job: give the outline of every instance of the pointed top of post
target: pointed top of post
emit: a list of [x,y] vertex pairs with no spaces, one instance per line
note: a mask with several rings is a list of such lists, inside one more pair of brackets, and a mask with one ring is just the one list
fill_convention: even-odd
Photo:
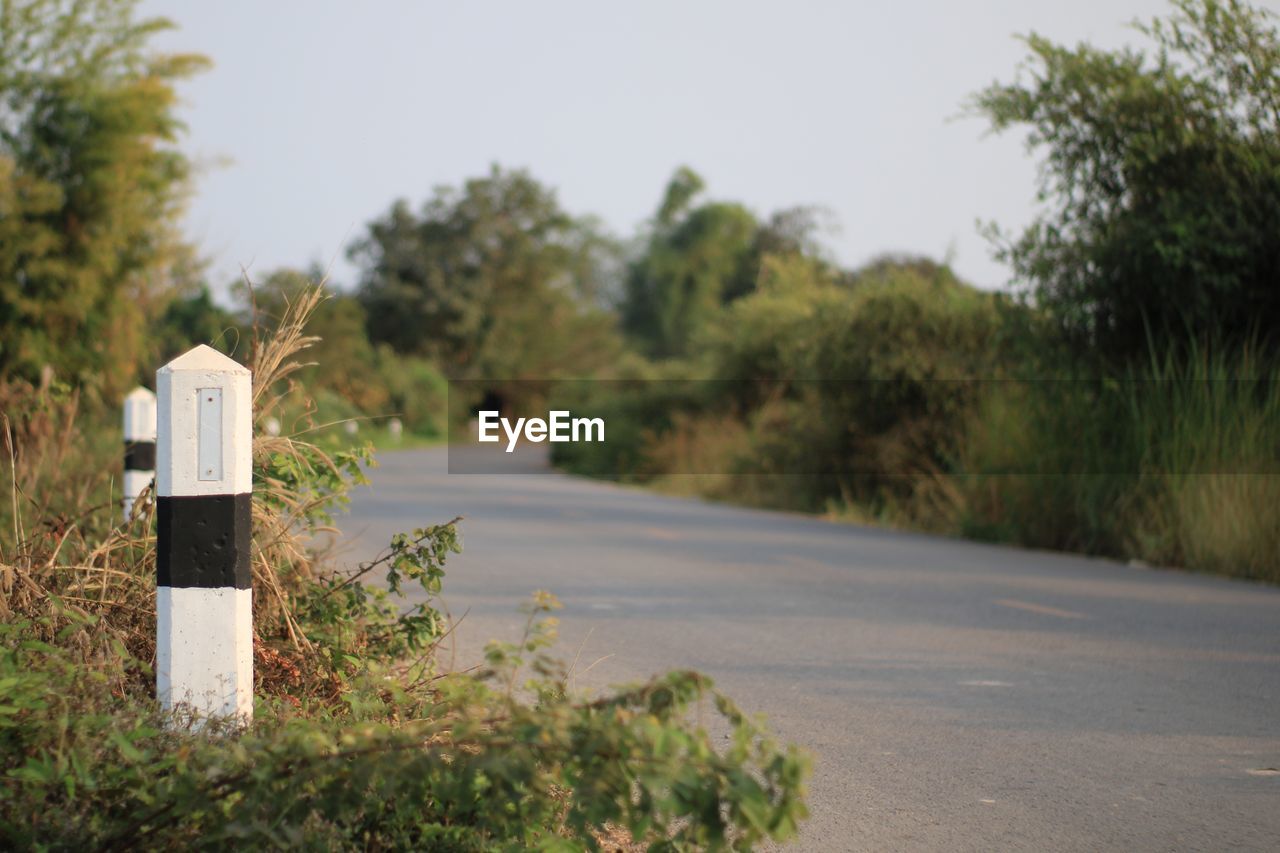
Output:
[[174,359],[158,370],[162,373],[170,373],[178,371],[207,371],[248,375],[251,371],[232,359],[207,345],[201,344]]
[[142,386],[138,386],[126,395],[125,400],[130,401],[142,400],[145,401],[155,401],[155,395],[152,391]]

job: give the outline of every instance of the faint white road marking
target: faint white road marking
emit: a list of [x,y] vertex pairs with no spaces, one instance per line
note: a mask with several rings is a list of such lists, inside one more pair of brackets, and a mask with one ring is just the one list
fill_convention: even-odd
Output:
[[966,680],[958,683],[962,686],[997,687],[1010,687],[1014,685],[1010,682],[995,680]]
[[1266,768],[1250,769],[1246,771],[1249,775],[1262,776],[1280,776],[1280,768],[1275,768],[1270,767]]
[[1013,599],[1000,599],[993,602],[998,605],[1034,613],[1068,619],[1088,619],[1089,617],[1081,613]]

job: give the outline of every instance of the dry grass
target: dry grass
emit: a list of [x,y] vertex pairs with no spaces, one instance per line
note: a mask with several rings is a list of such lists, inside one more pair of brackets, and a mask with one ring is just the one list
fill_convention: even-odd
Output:
[[1280,549],[1280,474],[1206,473],[1165,478],[1139,518],[1130,549],[1148,562],[1167,565],[1186,565],[1200,570],[1280,583],[1275,558]]
[[[0,619],[29,619],[46,638],[52,638],[74,621],[77,627],[70,643],[80,648],[86,664],[129,656],[142,661],[154,661],[156,548],[153,492],[150,488],[137,500],[131,522],[122,523],[110,472],[118,469],[119,433],[103,426],[111,414],[98,412],[97,426],[80,411],[80,397],[74,392],[60,393],[48,379],[40,388],[15,383],[0,389],[5,497],[4,538],[0,539]],[[256,476],[253,507],[253,568],[255,595],[255,625],[259,634],[284,632],[297,656],[258,647],[260,670],[268,678],[297,679],[297,662],[312,645],[292,615],[289,599],[298,586],[316,570],[316,557],[307,547],[316,527],[306,522],[314,509],[329,498],[325,491],[290,477]],[[290,376],[306,364],[298,357],[318,339],[305,334],[306,320],[325,297],[318,286],[295,298],[269,333],[256,322],[249,364],[254,378],[254,424],[262,423],[292,394],[299,393]],[[343,471],[333,457],[298,435],[273,437],[255,428],[253,455],[257,471],[269,470],[272,457],[286,457],[302,470],[325,469],[321,475],[340,479]],[[137,672],[124,677],[150,681]],[[82,478],[72,472],[95,472]]]

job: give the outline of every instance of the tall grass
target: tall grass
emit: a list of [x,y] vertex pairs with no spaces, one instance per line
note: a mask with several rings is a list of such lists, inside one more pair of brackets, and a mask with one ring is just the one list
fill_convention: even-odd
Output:
[[1144,438],[1146,468],[1151,471],[1151,491],[1139,505],[1128,544],[1131,553],[1148,560],[1244,577],[1280,581],[1280,372],[1261,370],[1251,353],[1233,358],[1195,354],[1185,367],[1169,359],[1153,367],[1155,393],[1135,383],[1131,403]]
[[984,397],[965,436],[958,462],[964,509],[959,531],[976,537],[1128,558],[1244,577],[1280,581],[1280,379],[1274,369],[1262,369],[1253,353],[1192,352],[1168,353],[1114,380],[995,383]]
[[[47,379],[39,388],[15,382],[0,388],[5,413],[0,418],[0,483],[5,493],[0,518],[0,618],[32,620],[49,639],[76,623],[83,661],[98,664],[123,656],[149,662],[154,654],[155,537],[154,494],[150,488],[136,502],[132,520],[122,523],[119,488],[123,446],[117,409],[100,405],[85,409],[78,393]],[[293,615],[290,598],[309,576],[316,556],[308,551],[308,534],[326,519],[324,508],[341,498],[345,481],[360,474],[352,454],[330,454],[298,435],[273,437],[258,428],[254,435],[255,487],[253,495],[255,616],[259,638],[283,634],[295,655],[302,659],[311,647]],[[324,295],[314,289],[288,305],[281,322],[268,334],[256,323],[248,365],[254,374],[254,416],[258,424],[277,411],[295,391],[290,379],[304,364],[298,358],[316,339],[305,334],[306,321]],[[147,677],[136,669],[122,675],[145,685]]]

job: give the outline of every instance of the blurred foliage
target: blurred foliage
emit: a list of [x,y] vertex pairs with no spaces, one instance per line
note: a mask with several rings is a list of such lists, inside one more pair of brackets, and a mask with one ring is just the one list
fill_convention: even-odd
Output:
[[776,213],[763,224],[741,204],[724,202],[693,203],[705,187],[701,176],[684,166],[671,179],[653,221],[645,250],[629,265],[620,310],[623,327],[646,352],[657,357],[686,355],[695,336],[718,315],[722,306],[753,291],[762,259],[768,254],[818,254],[813,237],[818,225],[818,212],[810,208],[796,208]]
[[[996,375],[1000,366],[998,298],[960,283],[947,268],[914,260],[880,261],[854,274],[838,273],[819,260],[796,254],[765,257],[757,290],[725,307],[700,337],[700,353],[694,363],[707,382],[670,381],[679,375],[668,368],[663,379],[627,384],[612,407],[589,406],[593,415],[607,410],[612,431],[606,446],[568,446],[558,456],[577,470],[642,475],[724,472],[747,476],[786,475],[769,504],[814,510],[839,497],[877,504],[910,487],[915,476],[944,468],[954,449],[981,379]],[[746,426],[748,439],[736,459],[704,464],[661,448],[666,439],[687,442],[699,431],[689,417],[711,417],[726,434],[723,417],[734,416]]]
[[306,363],[296,376],[308,388],[331,390],[361,412],[373,413],[386,411],[389,395],[378,373],[377,355],[365,332],[366,315],[363,308],[355,298],[322,285],[323,276],[318,270],[304,271],[279,268],[254,283],[247,298],[268,323],[286,315],[290,307],[303,295],[319,284],[325,296],[307,319],[305,333],[316,338],[306,352]]
[[1131,368],[1110,379],[1064,379],[994,384],[966,429],[955,471],[959,505],[957,531],[979,538],[1012,541],[1027,545],[1131,557],[1162,565],[1175,565],[1280,583],[1280,371],[1248,350],[1233,354],[1194,349],[1189,352],[1171,352],[1141,369]]
[[1137,28],[1155,43],[1152,53],[1059,47],[1040,35],[1026,38],[1031,57],[1017,83],[992,85],[970,104],[998,130],[1028,126],[1030,150],[1043,153],[1040,193],[1046,212],[1016,240],[992,230],[999,254],[1027,287],[1021,299],[978,292],[926,257],[884,256],[853,272],[840,271],[804,242],[814,220],[801,218],[790,243],[751,246],[749,212],[726,202],[695,205],[704,183],[687,168],[675,174],[627,281],[622,320],[642,352],[669,359],[629,383],[601,385],[580,404],[611,423],[608,444],[557,447],[556,458],[573,471],[652,481],[678,492],[1054,548],[1064,548],[1278,580],[1276,474],[1280,467],[1280,410],[1275,405],[1280,253],[1280,40],[1270,13],[1233,1],[1179,0],[1168,17]]
[[135,0],[5,0],[0,6],[0,377],[35,381],[46,367],[77,386],[91,386],[110,397],[127,389],[147,348],[144,325],[163,310],[171,277],[187,274],[195,265],[175,229],[190,173],[190,162],[173,145],[181,129],[175,114],[175,83],[207,65],[202,56],[153,54],[144,49],[150,37],[170,26],[163,19],[134,20]]
[[749,277],[750,252],[758,221],[740,204],[710,202],[691,208],[692,201],[701,191],[704,183],[694,172],[684,167],[671,179],[653,225],[653,232],[643,255],[630,266],[622,311],[624,329],[647,345],[655,356],[683,355],[691,334],[714,316],[733,290],[741,290],[743,277]]
[[[738,372],[754,359],[759,370],[772,362],[787,385],[753,418],[755,469],[765,473],[799,472],[805,476],[792,487],[810,492],[802,500],[813,509],[838,496],[875,506],[912,490],[920,477],[945,468],[982,380],[998,375],[1001,359],[997,333],[999,297],[968,287],[943,266],[927,276],[911,265],[874,268],[853,276],[852,285],[835,284],[806,272],[810,266],[802,261],[779,265],[770,285],[759,294],[730,308],[715,347],[719,375],[734,378],[753,375]],[[776,317],[774,330],[762,348],[760,332],[768,317]]]
[[581,372],[582,365],[607,359],[617,351],[612,318],[598,307],[614,247],[589,220],[573,218],[562,210],[553,192],[522,171],[506,171],[495,166],[487,176],[469,180],[460,188],[440,187],[417,215],[402,200],[369,227],[368,235],[354,244],[349,253],[362,270],[357,296],[365,310],[370,341],[388,344],[396,353],[432,358],[450,377],[507,379],[540,378]]
[[1275,347],[1280,326],[1280,240],[1280,42],[1272,13],[1236,0],[1176,0],[1172,15],[1136,28],[1152,41],[1152,52],[1061,46],[1038,34],[1025,39],[1031,55],[1021,77],[1013,84],[995,84],[977,95],[971,107],[997,130],[1028,128],[1028,149],[1043,154],[1039,198],[1048,210],[1015,239],[991,229],[999,251],[1078,356],[1097,355],[1114,363],[1145,356],[1152,347],[1194,339],[1239,347],[1256,339]]
[[207,344],[226,354],[234,354],[241,344],[243,322],[235,313],[216,303],[208,286],[201,284],[189,288],[189,294],[174,294],[164,311],[150,327],[150,339],[153,352],[149,364],[162,366],[198,344]]
[[580,474],[622,480],[645,481],[667,470],[651,458],[650,445],[660,436],[666,435],[681,416],[706,409],[714,395],[711,383],[693,376],[689,365],[678,362],[654,364],[641,360],[632,360],[623,364],[608,377],[577,382],[560,382],[551,386],[547,407],[603,418],[607,426],[606,440],[602,442],[567,443],[550,445],[552,462]]
[[699,351],[688,359],[633,369],[627,381],[596,381],[584,389],[564,389],[560,405],[607,419],[607,443],[557,445],[554,459],[573,472],[650,482],[666,490],[761,506],[824,512],[840,518],[1168,564],[1280,582],[1276,531],[1280,530],[1280,380],[1273,358],[1253,351],[1167,347],[1148,360],[1103,375],[1059,346],[1045,345],[1043,312],[964,285],[944,266],[919,258],[885,257],[849,274],[797,256],[765,258],[756,292],[729,305],[699,338]]
[[367,336],[367,318],[364,307],[355,296],[335,290],[326,283],[323,271],[314,267],[306,271],[286,268],[272,271],[256,281],[246,280],[233,287],[233,293],[257,315],[268,332],[304,298],[319,287],[322,297],[307,319],[303,332],[311,338],[294,378],[308,393],[295,397],[282,411],[288,431],[319,429],[325,443],[346,441],[346,430],[353,427],[358,432],[385,431],[387,418],[399,417],[405,429],[427,438],[444,435],[447,388],[444,378],[430,358],[409,354],[399,354],[385,344],[375,346]]

